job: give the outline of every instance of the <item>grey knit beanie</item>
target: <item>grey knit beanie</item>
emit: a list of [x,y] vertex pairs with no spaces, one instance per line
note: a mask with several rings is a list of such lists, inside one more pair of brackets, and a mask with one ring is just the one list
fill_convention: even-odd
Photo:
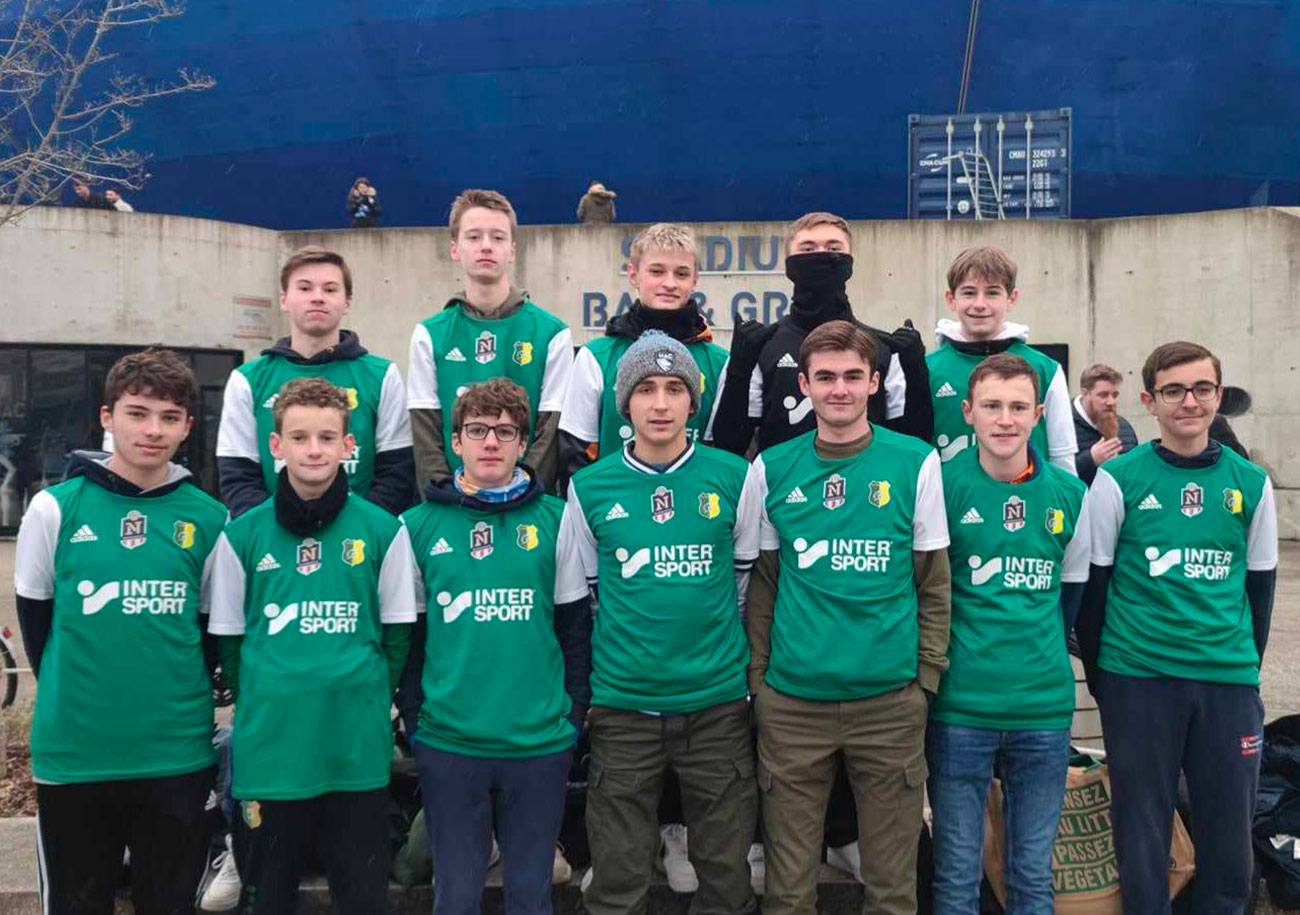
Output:
[[681,343],[659,330],[645,330],[618,361],[615,385],[616,407],[619,415],[629,419],[628,406],[633,391],[644,378],[656,375],[670,375],[681,379],[689,391],[691,400],[691,415],[698,413],[700,406],[700,370],[688,349]]

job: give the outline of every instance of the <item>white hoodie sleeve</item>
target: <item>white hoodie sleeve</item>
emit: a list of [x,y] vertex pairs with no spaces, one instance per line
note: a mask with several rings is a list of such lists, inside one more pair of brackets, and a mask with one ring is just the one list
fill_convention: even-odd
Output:
[[1045,423],[1048,445],[1048,461],[1077,476],[1074,458],[1078,450],[1073,417],[1072,406],[1063,369],[1058,365],[1044,397],[1044,415],[1041,421]]

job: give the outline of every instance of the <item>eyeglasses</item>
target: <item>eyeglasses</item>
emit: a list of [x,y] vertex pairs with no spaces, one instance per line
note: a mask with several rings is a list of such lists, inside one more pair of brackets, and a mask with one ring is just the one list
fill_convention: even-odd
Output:
[[480,441],[486,439],[490,431],[494,435],[499,443],[509,443],[515,441],[520,436],[520,430],[518,426],[505,424],[492,426],[482,423],[465,423],[458,431],[462,436],[471,440]]
[[1165,404],[1181,404],[1190,390],[1197,402],[1206,403],[1212,401],[1220,389],[1220,385],[1208,382],[1199,382],[1191,386],[1179,384],[1170,384],[1160,388],[1156,392]]

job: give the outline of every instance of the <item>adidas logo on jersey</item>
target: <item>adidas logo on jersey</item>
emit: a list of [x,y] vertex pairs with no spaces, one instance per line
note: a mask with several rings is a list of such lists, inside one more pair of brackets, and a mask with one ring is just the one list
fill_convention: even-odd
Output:
[[458,347],[453,347],[446,355],[446,361],[465,362],[466,359],[459,349]]
[[273,570],[281,568],[280,564],[276,560],[270,553],[264,555],[255,568],[255,572],[261,572]]
[[70,543],[74,543],[94,542],[98,540],[97,536],[87,524],[84,524],[77,529],[70,539]]
[[935,397],[952,397],[957,396],[957,393],[950,383],[946,382],[935,392]]
[[1157,510],[1163,507],[1153,493],[1150,493],[1138,504],[1138,511]]
[[609,521],[628,518],[629,516],[625,509],[618,502],[606,513],[605,520]]
[[278,397],[278,393],[270,395],[262,404],[262,408],[268,410],[273,409],[275,403]]
[[785,504],[792,504],[807,503],[807,498],[806,497],[797,485],[788,495],[785,500]]
[[973,506],[964,514],[960,520],[960,524],[983,524],[983,518]]
[[444,538],[439,538],[429,551],[429,556],[437,556],[447,554],[453,552],[453,548],[448,544]]
[[798,364],[792,354],[787,352],[788,353],[783,354],[776,364],[776,368],[797,368]]

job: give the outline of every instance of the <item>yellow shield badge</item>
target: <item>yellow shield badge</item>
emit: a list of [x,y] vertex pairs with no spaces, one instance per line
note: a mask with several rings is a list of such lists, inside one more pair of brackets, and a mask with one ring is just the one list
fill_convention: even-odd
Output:
[[342,558],[345,563],[350,566],[356,566],[365,561],[365,544],[364,540],[358,539],[345,539],[342,544]]

